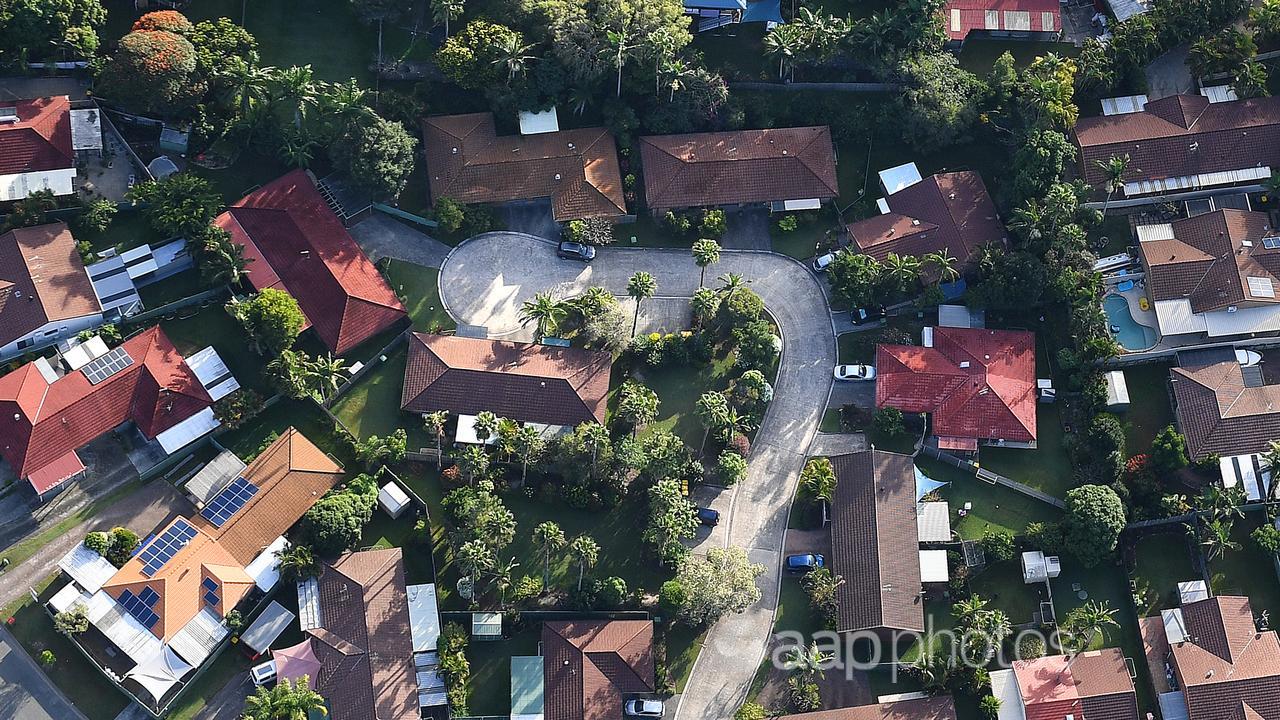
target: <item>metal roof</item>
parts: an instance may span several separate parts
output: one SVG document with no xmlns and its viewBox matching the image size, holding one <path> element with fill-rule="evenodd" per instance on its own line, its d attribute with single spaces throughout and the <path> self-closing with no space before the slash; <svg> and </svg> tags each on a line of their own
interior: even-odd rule
<svg viewBox="0 0 1280 720">
<path fill-rule="evenodd" d="M 246 469 L 246 465 L 234 453 L 224 450 L 212 459 L 187 482 L 185 486 L 187 493 L 196 499 L 199 505 L 206 503 L 213 499 L 217 494 Z"/>
<path fill-rule="evenodd" d="M 258 653 L 265 652 L 296 617 L 293 613 L 273 600 L 241 636 L 241 642 L 247 647 Z"/>
</svg>

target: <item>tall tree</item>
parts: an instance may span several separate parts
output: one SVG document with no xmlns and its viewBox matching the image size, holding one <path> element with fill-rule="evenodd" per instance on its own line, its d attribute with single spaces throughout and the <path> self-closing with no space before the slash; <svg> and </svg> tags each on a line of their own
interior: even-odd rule
<svg viewBox="0 0 1280 720">
<path fill-rule="evenodd" d="M 473 590 L 473 598 L 477 595 L 480 576 L 484 573 L 492 570 L 496 562 L 493 551 L 490 547 L 480 540 L 472 540 L 464 543 L 458 550 L 456 557 L 460 571 L 470 578 Z"/>
<path fill-rule="evenodd" d="M 461 16 L 465 8 L 464 0 L 432 0 L 431 5 L 431 9 L 433 21 L 444 26 L 444 33 L 446 40 L 449 38 L 449 26 L 451 21 L 455 20 Z"/>
<path fill-rule="evenodd" d="M 731 408 L 725 395 L 718 391 L 709 391 L 701 395 L 695 403 L 695 411 L 704 428 L 703 445 L 705 445 L 707 435 L 714 431 L 718 432 L 722 428 L 726 427 L 731 421 Z"/>
<path fill-rule="evenodd" d="M 687 595 L 679 617 L 693 627 L 709 626 L 726 614 L 740 613 L 760 599 L 761 593 L 755 580 L 766 571 L 763 565 L 750 563 L 745 551 L 737 547 L 721 548 L 712 546 L 705 555 L 690 555 L 685 558 L 675 578 Z"/>
<path fill-rule="evenodd" d="M 1130 158 L 1128 154 L 1110 156 L 1106 161 L 1100 160 L 1094 161 L 1104 174 L 1104 183 L 1107 192 L 1102 213 L 1105 217 L 1109 206 L 1109 203 L 1114 193 L 1124 189 L 1124 177 L 1129 170 Z"/>
<path fill-rule="evenodd" d="M 599 551 L 599 546 L 593 538 L 581 534 L 570 543 L 568 549 L 570 554 L 578 564 L 580 572 L 577 588 L 580 593 L 586 569 L 595 565 L 598 559 Z"/>
<path fill-rule="evenodd" d="M 656 393 L 648 387 L 629 379 L 622 386 L 619 392 L 619 400 L 617 410 L 618 415 L 632 424 L 632 435 L 642 426 L 654 420 L 657 416 L 660 401 Z"/>
<path fill-rule="evenodd" d="M 939 281 L 946 283 L 954 281 L 960 277 L 960 273 L 956 267 L 957 259 L 950 255 L 949 248 L 945 248 L 939 251 L 925 255 L 921 258 L 922 264 L 930 266 L 937 274 Z"/>
<path fill-rule="evenodd" d="M 520 313 L 520 317 L 522 324 L 536 323 L 536 333 L 539 340 L 556 330 L 558 326 L 568 315 L 568 306 L 562 301 L 557 300 L 548 292 L 534 294 L 534 299 L 523 302 Z"/>
<path fill-rule="evenodd" d="M 635 314 L 633 320 L 632 336 L 635 335 L 638 324 L 638 318 L 641 302 L 653 296 L 656 292 L 657 282 L 653 275 L 644 271 L 637 271 L 628 281 L 627 290 L 628 294 L 635 302 Z"/>
<path fill-rule="evenodd" d="M 806 49 L 805 37 L 801 28 L 793 23 L 778 24 L 764 36 L 764 47 L 766 55 L 777 58 L 779 63 L 779 80 L 784 79 L 788 61 L 794 64 L 796 57 Z"/>
<path fill-rule="evenodd" d="M 700 288 L 704 285 L 706 268 L 710 265 L 720 262 L 720 246 L 715 240 L 703 238 L 698 240 L 693 243 L 691 250 L 695 263 L 700 270 Z"/>
<path fill-rule="evenodd" d="M 680 556 L 684 546 L 679 545 L 680 541 L 694 536 L 699 525 L 696 506 L 684 496 L 679 480 L 667 478 L 659 481 L 651 487 L 648 494 L 649 504 L 649 515 L 643 539 L 655 549 L 659 565 Z"/>
<path fill-rule="evenodd" d="M 316 391 L 322 400 L 327 400 L 335 395 L 347 377 L 348 369 L 345 361 L 330 354 L 323 356 L 317 357 L 307 366 L 306 373 L 310 387 Z"/>
<path fill-rule="evenodd" d="M 309 678 L 305 676 L 295 682 L 287 678 L 282 679 L 269 689 L 263 685 L 256 688 L 255 693 L 246 698 L 243 720 L 307 720 L 312 714 L 327 715 L 328 709 L 322 696 L 310 688 Z"/>
<path fill-rule="evenodd" d="M 521 479 L 522 483 L 526 480 L 528 465 L 537 460 L 545 447 L 545 443 L 539 431 L 531 425 L 526 424 L 520 427 L 515 434 L 512 447 L 515 454 L 519 457 L 521 464 Z"/>
<path fill-rule="evenodd" d="M 544 559 L 543 586 L 549 588 L 550 580 L 550 567 L 552 554 L 565 547 L 566 539 L 563 531 L 557 523 L 551 521 L 547 521 L 535 526 L 533 533 L 533 541 Z"/>
<path fill-rule="evenodd" d="M 487 447 L 489 440 L 494 437 L 497 432 L 499 425 L 499 418 L 492 411 L 482 411 L 476 414 L 473 426 L 476 437 L 481 444 L 482 448 Z"/>
<path fill-rule="evenodd" d="M 508 85 L 518 75 L 523 75 L 527 67 L 529 61 L 535 59 L 534 56 L 527 54 L 534 48 L 532 44 L 523 44 L 520 35 L 508 35 L 503 38 L 497 46 L 497 56 L 492 62 L 507 71 L 507 79 Z"/>
<path fill-rule="evenodd" d="M 441 410 L 425 414 L 423 418 L 425 431 L 435 438 L 437 447 L 437 471 L 441 467 L 443 455 L 442 448 L 445 426 L 448 419 L 448 415 L 447 411 Z"/>
<path fill-rule="evenodd" d="M 489 468 L 489 457 L 480 446 L 468 445 L 457 458 L 457 464 L 461 473 L 466 477 L 469 485 L 473 484 L 477 477 L 486 474 Z"/>
<path fill-rule="evenodd" d="M 283 68 L 276 68 L 273 72 L 268 85 L 270 102 L 285 109 L 296 129 L 300 129 L 312 110 L 316 109 L 319 101 L 320 86 L 315 79 L 310 64 L 302 66 L 294 66 Z"/>
<path fill-rule="evenodd" d="M 1106 602 L 1090 601 L 1070 611 L 1059 626 L 1059 644 L 1070 653 L 1072 661 L 1082 652 L 1088 649 L 1099 634 L 1105 638 L 1108 628 L 1120 628 L 1119 624 L 1115 618 L 1116 611 Z"/>
<path fill-rule="evenodd" d="M 1200 543 L 1205 549 L 1206 559 L 1211 562 L 1219 559 L 1228 551 L 1239 551 L 1243 544 L 1232 539 L 1233 522 L 1221 519 L 1211 519 L 1202 526 Z"/>
</svg>

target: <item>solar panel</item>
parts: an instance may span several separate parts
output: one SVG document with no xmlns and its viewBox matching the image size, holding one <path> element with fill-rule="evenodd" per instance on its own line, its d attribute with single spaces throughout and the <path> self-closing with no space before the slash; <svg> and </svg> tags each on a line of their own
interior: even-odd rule
<svg viewBox="0 0 1280 720">
<path fill-rule="evenodd" d="M 216 592 L 218 589 L 218 584 L 210 578 L 205 578 L 202 582 L 202 586 L 207 590 L 211 592 Z"/>
<path fill-rule="evenodd" d="M 82 370 L 91 385 L 96 385 L 107 379 L 133 364 L 133 359 L 123 347 L 118 347 L 85 365 Z"/>
<path fill-rule="evenodd" d="M 143 564 L 142 573 L 149 577 L 162 567 L 183 547 L 196 535 L 196 530 L 184 520 L 179 519 L 152 542 L 146 548 L 140 555 Z"/>
<path fill-rule="evenodd" d="M 201 515 L 216 526 L 220 527 L 244 506 L 257 492 L 259 488 L 242 477 L 238 477 L 225 488 L 201 511 Z"/>
<path fill-rule="evenodd" d="M 160 597 L 150 586 L 144 586 L 143 590 L 138 595 L 139 599 L 149 608 L 153 608 Z"/>
<path fill-rule="evenodd" d="M 142 599 L 139 595 L 135 595 L 130 590 L 124 590 L 118 600 L 119 604 L 133 617 L 150 631 L 158 621 L 158 616 Z M 143 590 L 144 594 L 149 591 L 154 595 L 156 594 L 148 587 Z"/>
<path fill-rule="evenodd" d="M 219 604 L 219 598 L 217 594 L 212 592 L 205 592 L 203 598 L 205 603 L 210 606 L 215 607 Z"/>
</svg>

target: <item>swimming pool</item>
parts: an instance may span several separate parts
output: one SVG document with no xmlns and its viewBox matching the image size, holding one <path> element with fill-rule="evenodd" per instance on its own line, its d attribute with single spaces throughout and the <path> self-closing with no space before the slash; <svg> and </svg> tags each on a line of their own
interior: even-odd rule
<svg viewBox="0 0 1280 720">
<path fill-rule="evenodd" d="M 1136 322 L 1131 314 L 1127 301 L 1123 296 L 1116 294 L 1110 294 L 1104 299 L 1103 308 L 1112 327 L 1112 333 L 1117 342 L 1127 350 L 1134 351 L 1148 349 L 1156 344 L 1156 334 L 1154 329 Z"/>
</svg>

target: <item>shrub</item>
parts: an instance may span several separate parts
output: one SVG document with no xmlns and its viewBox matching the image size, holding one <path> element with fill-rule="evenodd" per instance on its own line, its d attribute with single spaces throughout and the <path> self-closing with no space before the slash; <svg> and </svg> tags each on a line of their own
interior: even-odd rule
<svg viewBox="0 0 1280 720">
<path fill-rule="evenodd" d="M 166 31 L 186 35 L 194 29 L 190 21 L 181 13 L 171 10 L 163 10 L 144 14 L 132 25 L 132 31 Z"/>
<path fill-rule="evenodd" d="M 1270 521 L 1254 530 L 1251 534 L 1252 539 L 1259 549 L 1265 553 L 1273 556 L 1280 552 L 1280 531 Z"/>
<path fill-rule="evenodd" d="M 986 695 L 981 698 L 979 702 L 979 709 L 982 716 L 987 720 L 995 720 L 998 718 L 1000 709 L 1002 704 L 1000 699 L 992 695 Z"/>
<path fill-rule="evenodd" d="M 628 595 L 628 590 L 625 580 L 619 577 L 611 576 L 600 582 L 597 589 L 597 601 L 599 605 L 608 608 L 616 608 L 621 606 L 626 602 Z"/>
<path fill-rule="evenodd" d="M 90 532 L 86 536 L 83 542 L 84 546 L 104 557 L 109 553 L 111 546 L 111 536 L 106 532 Z"/>
<path fill-rule="evenodd" d="M 726 447 L 726 449 L 744 457 L 748 457 L 750 452 L 751 446 L 750 440 L 743 434 L 739 433 L 733 437 Z"/>
<path fill-rule="evenodd" d="M 564 239 L 569 241 L 598 246 L 607 245 L 614 241 L 613 224 L 608 218 L 598 217 L 581 220 L 572 220 L 566 223 L 563 234 Z"/>
<path fill-rule="evenodd" d="M 873 425 L 877 431 L 890 437 L 905 433 L 906 430 L 902 413 L 899 409 L 891 407 L 882 407 L 875 411 L 873 417 Z"/>
<path fill-rule="evenodd" d="M 1029 632 L 1021 635 L 1017 642 L 1017 659 L 1024 660 L 1036 659 L 1045 656 L 1045 644 L 1044 639 L 1037 633 Z"/>
<path fill-rule="evenodd" d="M 678 580 L 670 580 L 663 583 L 660 589 L 658 606 L 663 615 L 669 619 L 674 618 L 686 604 L 688 595 L 683 585 Z"/>
<path fill-rule="evenodd" d="M 1187 466 L 1188 462 L 1184 437 L 1175 429 L 1173 425 L 1169 425 L 1158 433 L 1153 441 L 1151 455 L 1151 463 L 1155 471 L 1160 474 L 1169 474 Z"/>
<path fill-rule="evenodd" d="M 57 613 L 54 618 L 54 627 L 56 631 L 70 638 L 88 630 L 90 624 L 83 605 L 77 603 L 69 610 Z"/>
<path fill-rule="evenodd" d="M 779 230 L 786 233 L 794 232 L 798 227 L 798 221 L 795 215 L 788 214 L 779 219 L 776 225 Z"/>
<path fill-rule="evenodd" d="M 719 239 L 727 230 L 725 213 L 721 210 L 709 210 L 704 213 L 701 224 L 701 232 L 702 236 L 712 239 Z"/>
<path fill-rule="evenodd" d="M 1068 492 L 1066 496 L 1066 517 L 1063 524 L 1064 538 L 1066 544 L 1085 567 L 1093 567 L 1113 552 L 1126 522 L 1125 510 L 1119 497 L 1111 487 L 1097 485 L 1083 485 Z"/>
<path fill-rule="evenodd" d="M 753 702 L 746 702 L 734 713 L 733 720 L 765 720 L 767 716 L 764 707 L 757 703 Z"/>
<path fill-rule="evenodd" d="M 82 230 L 101 233 L 108 229 L 117 211 L 117 206 L 113 202 L 100 198 L 87 204 L 84 212 L 76 221 L 77 226 Z"/>
<path fill-rule="evenodd" d="M 663 225 L 669 230 L 678 235 L 682 236 L 688 234 L 692 227 L 691 222 L 687 216 L 669 211 L 663 217 Z"/>
<path fill-rule="evenodd" d="M 47 668 L 53 666 L 57 661 L 55 654 L 50 650 L 45 649 L 39 654 L 39 660 L 42 665 Z"/>
<path fill-rule="evenodd" d="M 513 593 L 512 598 L 515 603 L 521 603 L 537 597 L 542 594 L 544 588 L 541 577 L 535 576 L 523 576 L 516 583 L 513 589 Z"/>
<path fill-rule="evenodd" d="M 450 709 L 453 715 L 468 715 L 467 705 L 469 694 L 470 665 L 466 655 L 468 639 L 467 631 L 459 624 L 451 622 L 445 624 L 441 631 L 438 646 L 439 667 L 446 685 L 446 693 Z"/>
<path fill-rule="evenodd" d="M 1062 552 L 1064 548 L 1063 530 L 1059 523 L 1051 523 L 1031 522 L 1025 527 L 1024 534 L 1028 544 L 1048 554 L 1057 554 Z"/>
<path fill-rule="evenodd" d="M 817 711 L 821 706 L 821 697 L 818 685 L 813 681 L 797 675 L 793 675 L 787 679 L 788 691 L 788 701 L 791 711 L 798 713 Z"/>
<path fill-rule="evenodd" d="M 731 487 L 745 479 L 748 467 L 747 462 L 743 456 L 726 448 L 719 456 L 717 463 L 717 473 L 723 485 Z"/>
<path fill-rule="evenodd" d="M 129 559 L 138 547 L 140 539 L 136 533 L 126 527 L 115 527 L 110 531 L 111 539 L 111 546 L 106 558 L 118 567 L 122 567 Z"/>
<path fill-rule="evenodd" d="M 232 609 L 226 616 L 224 620 L 225 625 L 232 633 L 239 631 L 244 625 L 244 619 L 239 610 Z"/>
<path fill-rule="evenodd" d="M 779 354 L 781 343 L 770 324 L 762 319 L 756 319 L 734 329 L 733 338 L 737 345 L 736 364 L 740 367 L 749 370 L 763 370 L 771 367 Z"/>
<path fill-rule="evenodd" d="M 433 218 L 438 224 L 439 229 L 448 235 L 457 232 L 462 226 L 465 216 L 464 207 L 456 201 L 447 197 L 441 197 L 436 200 L 432 213 Z"/>
<path fill-rule="evenodd" d="M 258 393 L 248 388 L 242 388 L 216 402 L 213 407 L 214 417 L 229 430 L 237 429 L 260 412 L 263 405 L 263 397 Z"/>
<path fill-rule="evenodd" d="M 721 310 L 728 326 L 732 328 L 741 326 L 760 318 L 764 308 L 762 300 L 754 291 L 744 287 L 736 290 L 726 300 L 721 303 Z"/>
<path fill-rule="evenodd" d="M 1006 530 L 988 528 L 983 535 L 980 542 L 988 561 L 1004 562 L 1013 559 L 1015 551 L 1013 534 Z"/>
</svg>

